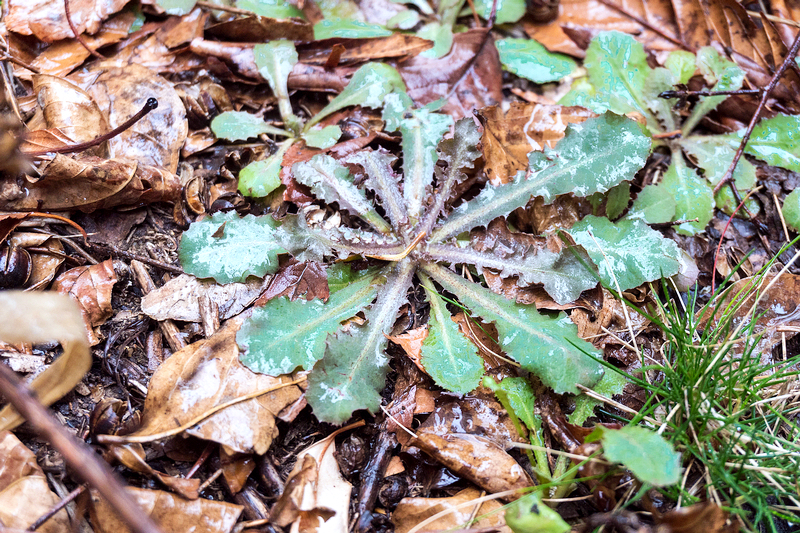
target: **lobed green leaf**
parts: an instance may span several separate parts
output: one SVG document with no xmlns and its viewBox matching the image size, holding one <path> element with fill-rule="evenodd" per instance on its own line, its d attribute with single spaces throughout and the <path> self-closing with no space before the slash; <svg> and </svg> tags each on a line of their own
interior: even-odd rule
<svg viewBox="0 0 800 533">
<path fill-rule="evenodd" d="M 577 328 L 563 312 L 555 316 L 540 314 L 533 307 L 517 304 L 478 285 L 467 281 L 445 268 L 433 263 L 425 263 L 422 269 L 446 289 L 454 294 L 477 315 L 494 322 L 499 334 L 499 343 L 507 355 L 519 362 L 523 368 L 537 375 L 543 383 L 559 393 L 578 393 L 578 383 L 590 388 L 602 377 L 603 369 L 588 353 L 597 358 L 602 356 L 592 345 L 578 337 Z"/>
</svg>

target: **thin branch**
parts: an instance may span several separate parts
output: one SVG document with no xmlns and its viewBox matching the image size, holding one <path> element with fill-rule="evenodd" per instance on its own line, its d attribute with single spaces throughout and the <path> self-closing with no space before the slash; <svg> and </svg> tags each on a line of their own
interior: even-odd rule
<svg viewBox="0 0 800 533">
<path fill-rule="evenodd" d="M 52 445 L 63 457 L 65 461 L 83 481 L 96 488 L 101 495 L 114 509 L 129 527 L 137 533 L 160 533 L 161 529 L 156 524 L 136 503 L 125 489 L 124 485 L 118 476 L 88 445 L 69 434 L 34 396 L 9 367 L 0 363 L 0 389 L 6 399 L 26 420 L 34 431 Z"/>
<path fill-rule="evenodd" d="M 105 244 L 90 242 L 85 243 L 88 247 L 128 259 L 132 260 L 136 260 L 154 267 L 179 275 L 185 273 L 182 268 L 136 254 L 121 250 L 109 244 Z"/>
<path fill-rule="evenodd" d="M 35 151 L 25 151 L 24 154 L 30 156 L 42 156 L 51 153 L 73 153 L 82 151 L 98 145 L 110 139 L 126 130 L 150 112 L 158 107 L 158 102 L 156 98 L 150 97 L 140 111 L 139 111 L 122 124 L 109 132 L 92 140 L 72 145 L 69 145 L 57 148 L 52 148 Z"/>
<path fill-rule="evenodd" d="M 28 527 L 27 531 L 35 531 L 72 501 L 85 492 L 87 485 L 81 485 L 66 496 L 32 524 Z"/>
<path fill-rule="evenodd" d="M 760 89 L 738 89 L 740 90 L 722 91 L 714 91 L 704 90 L 700 91 L 682 90 L 672 90 L 664 91 L 657 96 L 660 98 L 670 99 L 673 98 L 683 98 L 693 96 L 707 96 L 730 95 L 754 95 L 761 94 L 762 90 Z"/>
<path fill-rule="evenodd" d="M 107 58 L 95 50 L 91 48 L 82 35 L 77 29 L 72 20 L 69 4 L 70 0 L 64 0 L 64 5 L 66 17 L 67 22 L 75 37 L 82 46 L 92 55 L 98 59 L 103 60 Z"/>
<path fill-rule="evenodd" d="M 0 56 L 0 60 L 6 60 L 11 62 L 23 68 L 27 69 L 31 71 L 35 74 L 41 74 L 41 71 L 35 67 L 27 63 L 22 60 L 11 55 L 7 52 L 3 52 Z"/>
<path fill-rule="evenodd" d="M 769 83 L 764 89 L 758 106 L 747 128 L 730 166 L 721 180 L 714 189 L 715 194 L 726 184 L 733 184 L 733 175 L 736 167 L 742 156 L 747 143 L 757 123 L 769 97 L 791 62 L 793 63 L 800 47 L 800 34 L 799 32 L 779 69 L 775 73 Z"/>
</svg>

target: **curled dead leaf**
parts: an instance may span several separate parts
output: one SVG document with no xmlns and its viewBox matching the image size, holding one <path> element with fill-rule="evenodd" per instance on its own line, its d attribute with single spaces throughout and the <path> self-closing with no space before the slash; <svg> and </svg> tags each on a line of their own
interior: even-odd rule
<svg viewBox="0 0 800 533">
<path fill-rule="evenodd" d="M 41 342 L 56 339 L 62 343 L 63 354 L 29 384 L 29 388 L 35 393 L 42 404 L 48 406 L 65 395 L 80 381 L 91 366 L 91 356 L 81 316 L 77 306 L 70 298 L 59 294 L 13 291 L 0 291 L 0 307 L 5 315 L 0 323 L 0 340 L 13 343 L 24 342 Z M 12 406 L 7 405 L 0 412 L 0 431 L 12 429 L 22 423 L 23 419 Z"/>
</svg>

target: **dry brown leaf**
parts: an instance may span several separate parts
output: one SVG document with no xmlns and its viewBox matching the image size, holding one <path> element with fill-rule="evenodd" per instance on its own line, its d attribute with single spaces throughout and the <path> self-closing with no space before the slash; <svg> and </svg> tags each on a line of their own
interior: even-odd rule
<svg viewBox="0 0 800 533">
<path fill-rule="evenodd" d="M 392 515 L 392 520 L 396 533 L 406 533 L 425 520 L 443 511 L 452 509 L 452 512 L 430 523 L 425 527 L 425 531 L 436 531 L 457 530 L 466 527 L 471 529 L 482 530 L 490 528 L 501 533 L 512 533 L 511 529 L 505 525 L 504 514 L 501 503 L 495 500 L 472 505 L 462 505 L 475 500 L 481 496 L 481 492 L 474 488 L 468 488 L 459 492 L 453 496 L 445 498 L 405 498 L 400 501 Z M 466 526 L 470 518 L 476 516 L 482 518 Z"/>
<path fill-rule="evenodd" d="M 14 435 L 7 431 L 1 431 L 0 436 L 0 522 L 4 527 L 25 530 L 60 501 L 59 497 L 50 490 L 43 471 L 37 464 L 35 454 L 19 441 Z M 63 508 L 52 518 L 43 524 L 37 531 L 48 533 L 65 533 L 71 530 L 67 512 Z"/>
<path fill-rule="evenodd" d="M 102 111 L 106 113 L 110 127 L 119 126 L 142 109 L 148 99 L 154 96 L 158 101 L 158 108 L 150 112 L 130 128 L 109 141 L 109 157 L 133 159 L 142 164 L 166 169 L 172 173 L 176 173 L 180 154 L 180 150 L 188 133 L 188 123 L 184 106 L 178 94 L 171 83 L 148 68 L 134 64 L 119 66 L 114 62 L 108 61 L 91 68 L 81 76 L 79 83 L 92 97 Z"/>
<path fill-rule="evenodd" d="M 145 452 L 142 445 L 133 443 L 135 444 L 111 445 L 109 449 L 110 454 L 124 466 L 136 472 L 155 478 L 168 488 L 185 498 L 191 500 L 199 498 L 198 490 L 201 483 L 199 479 L 188 479 L 170 476 L 156 470 L 146 463 L 145 458 Z"/>
<path fill-rule="evenodd" d="M 496 104 L 503 100 L 501 87 L 502 73 L 498 53 L 491 35 L 487 35 L 487 29 L 473 29 L 455 35 L 451 51 L 446 55 L 438 59 L 419 56 L 398 65 L 398 70 L 406 83 L 408 95 L 419 105 L 424 105 L 445 97 L 447 102 L 440 112 L 452 115 L 456 120 L 472 115 L 473 110 Z"/>
<path fill-rule="evenodd" d="M 291 525 L 291 533 L 339 533 L 348 531 L 350 495 L 353 487 L 341 475 L 338 464 L 334 456 L 335 444 L 331 438 L 326 438 L 301 451 L 298 455 L 296 465 L 286 482 L 286 489 L 274 506 L 270 517 L 272 522 L 282 527 Z"/>
<path fill-rule="evenodd" d="M 71 297 L 78 303 L 83 319 L 90 345 L 98 344 L 100 339 L 95 332 L 94 328 L 104 323 L 113 313 L 111 305 L 111 292 L 117 281 L 112 260 L 109 259 L 99 264 L 74 268 L 63 273 L 54 281 L 53 290 Z"/>
<path fill-rule="evenodd" d="M 40 73 L 60 77 L 65 76 L 81 65 L 91 54 L 81 43 L 74 39 L 66 39 L 55 42 L 35 57 L 29 64 L 38 69 Z M 126 11 L 115 16 L 105 22 L 99 32 L 95 35 L 84 37 L 90 48 L 94 50 L 118 42 L 127 37 L 130 29 L 136 17 L 133 11 Z M 23 79 L 30 79 L 33 73 L 21 67 L 17 67 L 17 75 Z"/>
<path fill-rule="evenodd" d="M 517 432 L 510 418 L 501 404 L 491 398 L 480 396 L 467 396 L 461 399 L 439 402 L 429 417 L 419 426 L 418 431 L 440 435 L 457 434 L 471 434 L 487 438 L 504 449 L 509 449 L 516 442 L 524 442 Z"/>
<path fill-rule="evenodd" d="M 425 325 L 418 328 L 410 330 L 404 333 L 386 337 L 391 341 L 401 346 L 405 350 L 406 354 L 421 371 L 426 372 L 421 362 L 421 351 L 422 345 L 428 334 L 428 326 Z"/>
<path fill-rule="evenodd" d="M 33 210 L 64 210 L 75 209 L 86 212 L 113 207 L 139 205 L 162 201 L 173 202 L 178 198 L 181 190 L 180 178 L 173 173 L 128 159 L 105 159 L 87 156 L 73 158 L 59 154 L 39 168 L 43 177 L 34 183 L 27 183 L 24 189 L 5 201 L 0 201 L 0 209 L 16 211 Z"/>
<path fill-rule="evenodd" d="M 133 436 L 149 436 L 178 428 L 222 403 L 290 381 L 288 376 L 276 378 L 252 372 L 238 361 L 239 351 L 235 337 L 246 312 L 229 321 L 209 338 L 192 344 L 172 355 L 162 363 L 151 379 L 143 412 L 143 425 Z M 189 435 L 219 443 L 236 452 L 264 454 L 278 432 L 274 416 L 301 396 L 301 390 L 296 386 L 289 386 L 224 409 L 186 431 Z"/>
<path fill-rule="evenodd" d="M 345 49 L 339 59 L 339 65 L 349 65 L 362 63 L 375 60 L 395 58 L 402 60 L 415 56 L 433 46 L 433 42 L 410 34 L 395 33 L 386 37 L 370 39 L 329 39 L 321 41 L 315 41 L 303 46 L 298 47 L 299 58 L 303 63 L 319 65 L 325 65 L 331 52 L 331 47 L 335 44 L 341 44 Z"/>
<path fill-rule="evenodd" d="M 260 279 L 250 280 L 244 283 L 218 284 L 212 280 L 200 280 L 188 274 L 183 274 L 170 280 L 163 286 L 148 293 L 141 300 L 141 310 L 152 319 L 160 321 L 169 319 L 190 322 L 201 322 L 200 299 L 203 295 L 217 305 L 220 319 L 225 320 L 240 313 L 253 303 L 270 281 Z"/>
<path fill-rule="evenodd" d="M 240 505 L 204 499 L 188 500 L 166 492 L 134 488 L 127 488 L 126 490 L 147 515 L 154 519 L 164 533 L 183 533 L 187 531 L 194 533 L 230 533 L 243 509 Z M 91 519 L 97 533 L 131 533 L 129 527 L 117 516 L 112 507 L 93 490 L 91 494 Z"/>
<path fill-rule="evenodd" d="M 26 35 L 33 35 L 45 42 L 52 42 L 57 40 L 74 38 L 74 34 L 66 18 L 63 2 L 48 0 L 8 0 L 8 13 L 5 19 L 6 27 L 10 31 Z M 120 10 L 127 4 L 127 0 L 70 0 L 70 9 L 72 21 L 79 33 L 87 32 L 93 34 L 99 30 L 102 23 L 110 15 Z"/>
<path fill-rule="evenodd" d="M 734 533 L 739 531 L 739 523 L 735 520 L 728 522 L 729 513 L 710 501 L 706 501 L 686 507 L 677 508 L 659 516 L 655 516 L 658 532 L 665 530 L 665 533 L 692 533 L 700 531 L 708 533 Z"/>
<path fill-rule="evenodd" d="M 0 309 L 3 309 L 3 319 L 0 323 L 0 340 L 11 343 L 59 340 L 63 348 L 63 354 L 29 384 L 29 388 L 35 393 L 42 404 L 48 406 L 65 395 L 80 381 L 91 366 L 91 356 L 81 315 L 77 306 L 70 298 L 51 292 L 46 293 L 14 291 L 0 291 Z M 0 412 L 0 431 L 14 428 L 24 421 L 12 406 L 7 405 Z"/>
<path fill-rule="evenodd" d="M 546 144 L 551 148 L 564 136 L 567 125 L 571 123 L 579 123 L 597 115 L 589 110 L 576 106 L 570 107 L 514 102 L 505 114 L 499 106 L 491 106 L 480 110 L 478 116 L 484 129 L 481 139 L 483 156 L 485 161 L 485 170 L 494 186 L 512 181 L 517 172 L 528 167 L 528 153 L 534 150 L 541 151 Z"/>
<path fill-rule="evenodd" d="M 670 50 L 679 49 L 678 45 L 664 38 L 654 31 L 643 26 L 629 17 L 598 0 L 560 0 L 558 18 L 548 23 L 524 22 L 525 31 L 532 39 L 536 40 L 552 51 L 556 51 L 582 58 L 593 35 L 601 31 L 615 30 L 636 35 L 638 40 L 648 48 L 654 50 Z M 629 12 L 635 14 L 664 32 L 672 36 L 678 35 L 675 19 L 669 0 L 649 0 L 645 3 L 640 0 L 619 0 L 615 2 Z"/>
<path fill-rule="evenodd" d="M 49 148 L 56 148 L 65 144 L 80 143 L 90 141 L 110 131 L 105 116 L 89 94 L 69 81 L 49 75 L 37 75 L 33 77 L 34 91 L 37 95 L 37 101 L 42 110 L 41 119 L 36 115 L 28 124 L 34 135 L 41 127 L 56 131 L 65 138 L 56 137 L 48 144 L 42 144 L 44 140 L 42 133 L 37 137 L 28 136 L 20 148 L 24 152 Z M 106 157 L 108 153 L 107 145 L 104 143 L 85 151 L 85 154 Z M 40 125 L 43 119 L 44 125 Z"/>
<path fill-rule="evenodd" d="M 439 435 L 425 431 L 417 431 L 417 437 L 410 442 L 420 448 L 454 473 L 471 481 L 489 493 L 496 493 L 533 486 L 533 482 L 523 468 L 501 447 L 492 440 L 481 436 L 462 433 Z M 523 492 L 517 492 L 505 497 L 509 501 L 519 498 Z"/>
<path fill-rule="evenodd" d="M 330 294 L 327 278 L 327 274 L 322 264 L 318 262 L 311 262 L 299 263 L 293 259 L 281 260 L 281 269 L 273 277 L 266 291 L 256 300 L 256 305 L 261 305 L 274 298 L 286 295 L 292 302 L 304 294 L 307 301 L 317 298 L 326 302 Z"/>
<path fill-rule="evenodd" d="M 256 459 L 250 454 L 227 453 L 224 447 L 220 447 L 219 450 L 220 463 L 223 476 L 231 493 L 236 494 L 241 491 L 250 475 L 256 467 Z"/>
</svg>

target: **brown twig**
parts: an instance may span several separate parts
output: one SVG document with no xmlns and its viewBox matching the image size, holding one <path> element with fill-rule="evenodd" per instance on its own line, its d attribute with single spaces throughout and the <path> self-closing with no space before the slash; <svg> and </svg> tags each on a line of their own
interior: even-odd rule
<svg viewBox="0 0 800 533">
<path fill-rule="evenodd" d="M 98 145 L 110 139 L 126 130 L 150 112 L 158 107 L 158 102 L 156 98 L 150 97 L 140 111 L 135 114 L 122 124 L 109 132 L 92 140 L 72 145 L 35 151 L 26 151 L 24 155 L 33 156 L 42 156 L 51 153 L 73 153 L 82 151 Z"/>
<path fill-rule="evenodd" d="M 722 91 L 714 91 L 704 90 L 700 91 L 682 90 L 672 90 L 664 91 L 658 95 L 658 97 L 667 99 L 674 98 L 683 98 L 693 96 L 707 96 L 730 95 L 754 95 L 761 94 L 761 89 L 738 89 L 740 90 Z"/>
<path fill-rule="evenodd" d="M 654 32 L 665 39 L 695 54 L 696 50 L 692 47 L 688 45 L 681 40 L 666 33 L 662 30 L 643 19 L 637 15 L 630 12 L 623 7 L 616 4 L 610 0 L 599 0 L 604 4 L 613 9 L 623 14 L 648 29 Z"/>
<path fill-rule="evenodd" d="M 103 60 L 107 58 L 95 50 L 91 48 L 82 35 L 77 29 L 72 20 L 70 11 L 69 2 L 71 0 L 64 0 L 64 5 L 66 17 L 67 22 L 75 37 L 82 46 L 92 55 L 98 59 Z"/>
<path fill-rule="evenodd" d="M 743 207 L 745 203 L 755 191 L 757 189 L 752 189 L 747 194 L 739 203 L 732 213 L 725 225 L 719 239 L 718 245 L 715 251 L 711 275 L 712 279 L 711 292 L 712 299 L 715 293 L 715 277 L 719 253 L 720 252 L 724 237 L 733 219 L 739 210 Z M 766 252 L 771 253 L 767 245 Z"/>
<path fill-rule="evenodd" d="M 96 489 L 108 502 L 131 529 L 137 533 L 161 533 L 160 529 L 152 519 L 132 499 L 118 475 L 83 442 L 70 435 L 55 419 L 50 413 L 33 395 L 8 366 L 0 363 L 0 389 L 6 399 L 27 421 L 34 431 L 48 442 L 57 450 L 79 478 Z"/>
<path fill-rule="evenodd" d="M 742 140 L 735 154 L 731 164 L 722 179 L 717 185 L 714 190 L 715 195 L 725 184 L 733 184 L 733 175 L 736 167 L 743 154 L 744 150 L 766 104 L 766 102 L 782 76 L 788 67 L 789 63 L 794 61 L 800 47 L 800 33 L 798 33 L 786 57 L 780 67 L 775 73 L 769 83 L 764 89 L 758 106 L 746 130 Z M 739 196 L 734 184 L 733 188 L 735 196 Z M 741 201 L 738 197 L 736 201 Z"/>
<path fill-rule="evenodd" d="M 81 485 L 66 496 L 28 527 L 27 531 L 35 531 L 67 505 L 83 493 L 87 487 L 86 485 Z"/>
</svg>

